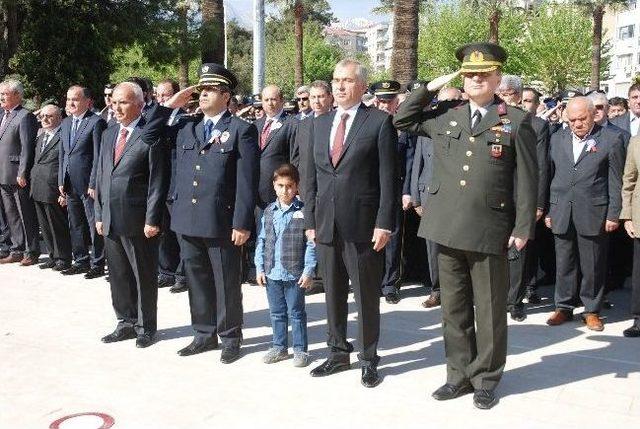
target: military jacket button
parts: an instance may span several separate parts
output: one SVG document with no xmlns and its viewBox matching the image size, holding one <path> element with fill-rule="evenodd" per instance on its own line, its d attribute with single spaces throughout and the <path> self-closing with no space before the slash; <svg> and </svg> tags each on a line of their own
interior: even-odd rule
<svg viewBox="0 0 640 429">
<path fill-rule="evenodd" d="M 460 186 L 466 186 L 466 181 L 464 180 L 460 180 Z"/>
<path fill-rule="evenodd" d="M 467 151 L 466 154 L 467 157 L 471 157 L 473 153 L 471 152 L 473 151 Z"/>
<path fill-rule="evenodd" d="M 465 171 L 469 171 L 469 167 L 468 165 L 465 165 L 462 167 L 463 171 L 467 172 Z"/>
<path fill-rule="evenodd" d="M 469 138 L 470 143 L 471 142 L 475 142 L 475 137 L 471 136 Z"/>
</svg>

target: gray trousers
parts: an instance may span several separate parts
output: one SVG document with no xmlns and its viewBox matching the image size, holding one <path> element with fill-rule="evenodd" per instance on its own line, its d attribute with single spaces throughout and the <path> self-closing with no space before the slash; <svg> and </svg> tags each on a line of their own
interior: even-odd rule
<svg viewBox="0 0 640 429">
<path fill-rule="evenodd" d="M 25 253 L 32 256 L 39 256 L 40 252 L 39 242 L 38 225 L 34 203 L 29 194 L 29 187 L 21 188 L 17 185 L 0 185 L 0 191 L 5 212 L 6 219 L 11 233 L 11 245 L 10 249 L 11 253 Z"/>
</svg>

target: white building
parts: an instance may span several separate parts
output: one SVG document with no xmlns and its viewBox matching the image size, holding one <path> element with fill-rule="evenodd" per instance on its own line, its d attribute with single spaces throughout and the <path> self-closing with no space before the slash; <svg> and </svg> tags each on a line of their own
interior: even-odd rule
<svg viewBox="0 0 640 429">
<path fill-rule="evenodd" d="M 329 42 L 336 44 L 349 53 L 367 52 L 371 60 L 372 71 L 376 72 L 388 70 L 390 66 L 391 56 L 393 41 L 393 23 L 384 22 L 380 23 L 373 22 L 365 19 L 354 19 L 325 28 L 325 36 Z"/>
<path fill-rule="evenodd" d="M 605 27 L 612 44 L 612 59 L 609 70 L 609 79 L 601 82 L 601 89 L 605 90 L 608 97 L 620 96 L 627 97 L 629 88 L 635 76 L 640 74 L 640 1 L 630 0 L 627 8 L 616 13 L 609 11 L 605 14 Z"/>
</svg>

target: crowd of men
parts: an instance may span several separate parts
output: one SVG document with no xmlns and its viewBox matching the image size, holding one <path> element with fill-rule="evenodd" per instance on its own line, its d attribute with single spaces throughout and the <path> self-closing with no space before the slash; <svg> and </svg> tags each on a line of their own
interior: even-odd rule
<svg viewBox="0 0 640 429">
<path fill-rule="evenodd" d="M 347 341 L 347 295 L 353 290 L 358 310 L 358 338 L 363 385 L 371 388 L 381 381 L 377 373 L 381 295 L 390 305 L 399 302 L 401 280 L 411 278 L 431 288 L 423 307 L 442 306 L 447 360 L 447 383 L 433 393 L 441 401 L 474 392 L 474 405 L 489 409 L 497 402 L 493 392 L 501 376 L 506 358 L 506 318 L 525 321 L 525 302 L 538 303 L 537 285 L 555 283 L 555 309 L 546 322 L 552 327 L 572 320 L 574 310 L 584 305 L 583 321 L 589 329 L 601 331 L 607 291 L 620 287 L 633 270 L 632 310 L 634 323 L 624 336 L 640 337 L 640 263 L 634 225 L 640 226 L 640 203 L 635 195 L 635 152 L 640 162 L 640 84 L 631 85 L 627 98 L 608 99 L 600 90 L 584 95 L 574 90 L 547 98 L 516 76 L 502 75 L 500 69 L 508 54 L 499 46 L 485 43 L 466 45 L 455 52 L 462 65 L 458 72 L 427 81 L 414 81 L 405 86 L 389 80 L 369 84 L 365 68 L 354 59 L 336 64 L 332 82 L 317 81 L 297 89 L 294 102 L 287 102 L 280 88 L 271 84 L 249 99 L 234 95 L 236 76 L 220 64 L 202 64 L 198 85 L 181 90 L 171 78 L 155 84 L 138 77 L 104 87 L 105 109 L 97 111 L 91 91 L 79 84 L 68 89 L 64 108 L 47 103 L 34 115 L 22 106 L 24 87 L 14 79 L 0 83 L 0 106 L 4 111 L 0 128 L 0 264 L 35 265 L 41 254 L 40 235 L 49 255 L 38 267 L 91 279 L 108 274 L 118 326 L 101 340 L 106 343 L 136 338 L 136 347 L 149 347 L 155 339 L 158 287 L 171 286 L 171 292 L 188 291 L 194 339 L 177 353 L 186 357 L 222 346 L 221 362 L 230 363 L 240 358 L 243 320 L 241 282 L 256 279 L 252 253 L 264 209 L 277 198 L 271 181 L 275 170 L 288 162 L 299 168 L 307 238 L 315 243 L 319 260 L 317 277 L 326 292 L 329 357 L 310 374 L 323 377 L 349 368 L 353 345 Z M 461 89 L 449 85 L 459 75 L 464 80 Z"/>
</svg>

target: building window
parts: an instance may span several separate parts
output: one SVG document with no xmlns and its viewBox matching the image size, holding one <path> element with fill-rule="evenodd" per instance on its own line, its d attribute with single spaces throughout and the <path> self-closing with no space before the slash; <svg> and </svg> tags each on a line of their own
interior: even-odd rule
<svg viewBox="0 0 640 429">
<path fill-rule="evenodd" d="M 619 40 L 626 40 L 634 37 L 634 25 L 626 25 L 628 26 L 623 26 L 618 29 L 618 36 Z"/>
<path fill-rule="evenodd" d="M 618 68 L 622 68 L 629 67 L 632 63 L 632 54 L 624 54 L 626 55 L 622 55 L 618 56 Z"/>
</svg>

